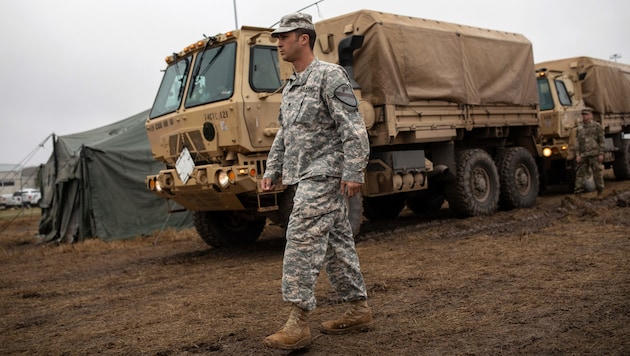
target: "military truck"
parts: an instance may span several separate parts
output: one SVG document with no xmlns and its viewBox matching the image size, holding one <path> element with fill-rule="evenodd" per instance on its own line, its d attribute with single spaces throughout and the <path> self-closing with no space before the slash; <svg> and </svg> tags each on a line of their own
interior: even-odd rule
<svg viewBox="0 0 630 356">
<path fill-rule="evenodd" d="M 544 62 L 536 64 L 536 73 L 540 104 L 540 133 L 542 137 L 538 146 L 538 153 L 541 158 L 541 191 L 550 185 L 567 184 L 573 189 L 575 172 L 574 155 L 571 142 L 575 139 L 575 128 L 582 122 L 580 112 L 586 106 L 594 109 L 594 119 L 601 124 L 605 130 L 605 147 L 604 164 L 605 168 L 612 168 L 616 179 L 623 180 L 630 179 L 630 65 L 587 57 L 575 57 Z"/>
<path fill-rule="evenodd" d="M 318 36 L 315 51 L 320 59 L 342 65 L 351 77 L 370 140 L 371 152 L 361 196 L 349 200 L 351 225 L 357 234 L 364 219 L 396 218 L 405 206 L 416 212 L 430 212 L 440 209 L 447 200 L 449 208 L 464 216 L 491 214 L 500 208 L 509 209 L 534 206 L 538 191 L 537 147 L 538 143 L 538 99 L 531 43 L 523 35 L 367 10 L 361 10 L 315 23 Z M 238 30 L 207 37 L 166 58 L 167 66 L 146 126 L 154 157 L 166 163 L 164 169 L 146 178 L 147 188 L 193 212 L 195 226 L 202 240 L 215 247 L 251 243 L 258 238 L 268 220 L 284 227 L 292 206 L 292 190 L 280 184 L 275 192 L 261 192 L 258 183 L 265 169 L 266 157 L 278 128 L 277 119 L 283 84 L 293 70 L 289 64 L 280 60 L 269 28 L 243 27 Z"/>
</svg>

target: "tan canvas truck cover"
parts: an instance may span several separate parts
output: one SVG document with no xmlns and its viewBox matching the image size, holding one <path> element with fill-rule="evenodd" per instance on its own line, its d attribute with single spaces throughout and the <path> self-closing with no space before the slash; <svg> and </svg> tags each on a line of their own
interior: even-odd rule
<svg viewBox="0 0 630 356">
<path fill-rule="evenodd" d="M 567 73 L 576 72 L 577 74 L 584 73 L 585 75 L 582 85 L 582 95 L 585 105 L 593 108 L 596 112 L 603 113 L 630 113 L 630 65 L 587 57 L 576 57 L 544 62 L 536 64 L 536 69 L 546 68 L 547 70 L 560 71 Z"/>
<path fill-rule="evenodd" d="M 534 105 L 538 103 L 533 59 L 532 44 L 522 35 L 411 17 L 366 10 L 361 10 L 316 23 L 318 38 L 316 53 L 319 58 L 331 62 L 337 62 L 337 43 L 349 34 L 365 36 L 363 47 L 355 51 L 354 70 L 357 81 L 362 87 L 362 97 L 374 105 L 388 104 L 405 105 L 417 100 L 443 100 L 457 103 L 475 105 L 501 104 L 516 105 Z"/>
</svg>

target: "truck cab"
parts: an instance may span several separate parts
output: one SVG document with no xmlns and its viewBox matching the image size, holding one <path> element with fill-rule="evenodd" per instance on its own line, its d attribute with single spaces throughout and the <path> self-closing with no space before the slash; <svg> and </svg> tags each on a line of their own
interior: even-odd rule
<svg viewBox="0 0 630 356">
<path fill-rule="evenodd" d="M 278 128 L 278 114 L 281 100 L 282 78 L 292 71 L 291 64 L 280 60 L 271 28 L 243 27 L 239 30 L 219 34 L 196 42 L 165 58 L 167 66 L 146 125 L 146 129 L 154 158 L 164 162 L 166 168 L 146 178 L 146 187 L 158 195 L 172 200 L 193 213 L 195 225 L 205 241 L 212 245 L 221 245 L 222 241 L 217 236 L 231 235 L 235 243 L 256 239 L 264 226 L 266 217 L 261 213 L 277 209 L 278 194 L 260 194 L 257 182 L 264 172 L 266 157 Z"/>
<path fill-rule="evenodd" d="M 166 57 L 167 66 L 146 126 L 154 158 L 164 162 L 167 169 L 147 178 L 148 187 L 157 193 L 174 200 L 189 210 L 208 210 L 247 209 L 244 203 L 227 197 L 236 192 L 248 190 L 263 173 L 264 163 L 258 153 L 269 151 L 277 126 L 277 118 L 280 101 L 280 61 L 268 29 L 244 28 L 239 31 L 230 32 L 205 39 L 189 46 L 179 53 Z M 189 192 L 185 186 L 189 179 L 196 181 L 198 189 Z M 192 166 L 185 166 L 188 160 L 195 162 Z M 194 195 L 198 199 L 188 199 Z"/>
<path fill-rule="evenodd" d="M 547 139 L 542 145 L 551 144 L 552 153 L 562 155 L 565 159 L 569 151 L 567 147 L 561 145 L 558 150 L 553 149 L 554 145 L 554 139 L 569 137 L 571 131 L 579 122 L 581 108 L 572 101 L 576 91 L 571 76 L 544 70 L 538 71 L 537 84 L 540 102 L 540 119 L 541 123 L 539 132 Z"/>
<path fill-rule="evenodd" d="M 540 103 L 539 130 L 541 137 L 540 143 L 537 147 L 539 157 L 542 157 L 541 181 L 543 189 L 548 185 L 552 185 L 565 183 L 572 185 L 574 180 L 573 175 L 573 153 L 571 146 L 575 136 L 575 129 L 581 121 L 581 110 L 585 105 L 577 99 L 582 96 L 575 93 L 575 89 L 581 87 L 574 85 L 577 78 L 560 72 L 541 68 L 536 71 L 536 80 Z"/>
</svg>

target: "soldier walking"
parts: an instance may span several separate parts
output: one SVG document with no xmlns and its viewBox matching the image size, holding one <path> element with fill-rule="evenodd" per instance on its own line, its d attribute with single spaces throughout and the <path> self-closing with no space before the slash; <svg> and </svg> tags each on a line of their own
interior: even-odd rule
<svg viewBox="0 0 630 356">
<path fill-rule="evenodd" d="M 313 53 L 316 35 L 310 14 L 296 13 L 282 17 L 279 28 L 271 34 L 278 39 L 278 49 L 282 59 L 293 64 L 294 72 L 284 89 L 279 116 L 280 128 L 276 135 L 269 154 L 265 173 L 260 184 L 263 191 L 271 191 L 278 182 L 295 187 L 294 201 L 286 232 L 286 244 L 283 262 L 282 293 L 284 300 L 292 304 L 289 318 L 280 330 L 264 339 L 266 346 L 283 349 L 301 349 L 312 343 L 308 315 L 316 306 L 314 290 L 319 271 L 324 265 L 331 285 L 342 301 L 350 303 L 347 311 L 337 319 L 324 322 L 321 326 L 323 333 L 340 334 L 367 328 L 373 324 L 372 313 L 367 303 L 367 294 L 347 212 L 347 199 L 360 192 L 369 154 L 369 143 L 366 128 L 358 109 L 358 101 L 354 94 L 347 74 L 341 66 L 321 61 Z"/>
</svg>

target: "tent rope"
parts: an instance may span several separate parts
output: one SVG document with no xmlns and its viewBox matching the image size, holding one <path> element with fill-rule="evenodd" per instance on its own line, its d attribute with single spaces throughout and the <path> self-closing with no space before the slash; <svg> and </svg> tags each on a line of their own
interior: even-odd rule
<svg viewBox="0 0 630 356">
<path fill-rule="evenodd" d="M 19 209 L 19 212 L 10 219 L 5 225 L 0 228 L 0 234 L 4 233 L 7 229 L 16 219 L 22 215 L 23 215 L 24 211 L 26 208 L 27 207 L 23 206 Z"/>
<path fill-rule="evenodd" d="M 172 214 L 170 211 L 167 215 L 165 220 L 162 226 L 157 235 L 155 240 L 153 241 L 153 245 L 156 245 L 164 230 L 167 223 L 169 219 Z"/>
</svg>

